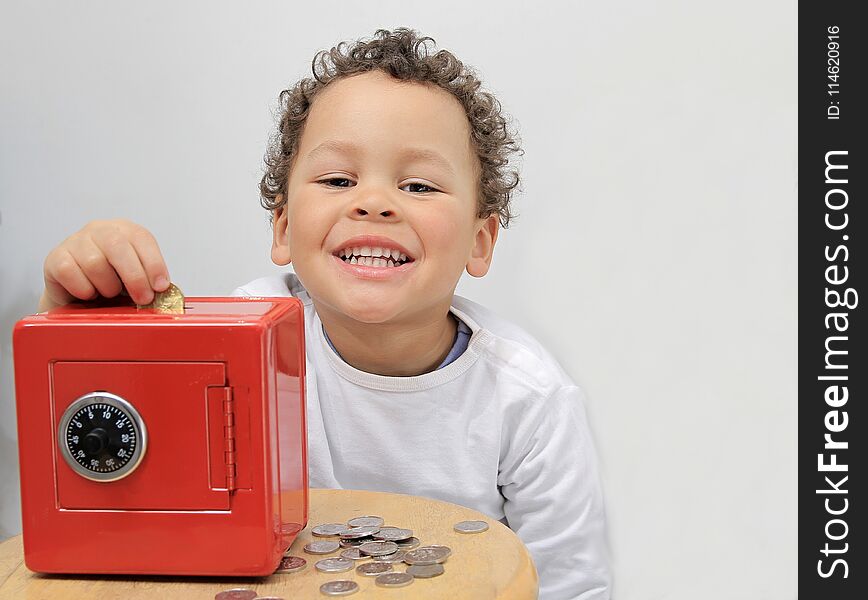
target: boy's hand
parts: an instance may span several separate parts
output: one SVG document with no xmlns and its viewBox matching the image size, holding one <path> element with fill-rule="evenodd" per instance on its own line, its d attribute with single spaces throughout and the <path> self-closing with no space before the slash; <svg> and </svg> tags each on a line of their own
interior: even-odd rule
<svg viewBox="0 0 868 600">
<path fill-rule="evenodd" d="M 155 291 L 163 291 L 169 287 L 170 281 L 169 274 L 156 240 L 148 230 L 125 219 L 92 221 L 79 231 L 70 236 L 48 254 L 44 263 L 44 277 L 45 289 L 39 303 L 39 313 L 78 299 L 91 300 L 100 295 L 110 299 L 125 290 L 137 304 L 147 304 L 153 300 Z"/>
</svg>

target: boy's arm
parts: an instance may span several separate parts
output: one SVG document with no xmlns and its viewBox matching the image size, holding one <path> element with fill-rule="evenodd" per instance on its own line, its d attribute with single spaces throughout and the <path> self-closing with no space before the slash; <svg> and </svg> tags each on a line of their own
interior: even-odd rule
<svg viewBox="0 0 868 600">
<path fill-rule="evenodd" d="M 504 510 L 510 526 L 528 547 L 538 571 L 540 586 L 540 600 L 606 600 L 610 599 L 611 577 L 603 500 L 597 466 L 597 458 L 586 418 L 581 390 L 574 384 L 560 388 L 523 418 L 500 469 L 498 481 L 505 499 Z"/>
</svg>

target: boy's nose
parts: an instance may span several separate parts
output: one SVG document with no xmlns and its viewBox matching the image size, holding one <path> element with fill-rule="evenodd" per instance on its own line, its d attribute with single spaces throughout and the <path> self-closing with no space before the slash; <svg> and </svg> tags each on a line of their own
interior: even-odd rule
<svg viewBox="0 0 868 600">
<path fill-rule="evenodd" d="M 362 216 L 366 216 L 368 213 L 368 211 L 362 208 L 357 208 L 356 210 L 358 215 Z M 384 210 L 379 213 L 382 217 L 383 216 L 387 217 L 392 215 L 392 211 L 390 210 Z"/>
<path fill-rule="evenodd" d="M 349 214 L 356 218 L 395 218 L 398 214 L 397 210 L 398 206 L 398 200 L 391 195 L 389 190 L 382 187 L 373 185 L 364 189 L 360 185 L 357 189 L 357 194 L 351 200 L 351 209 Z"/>
</svg>

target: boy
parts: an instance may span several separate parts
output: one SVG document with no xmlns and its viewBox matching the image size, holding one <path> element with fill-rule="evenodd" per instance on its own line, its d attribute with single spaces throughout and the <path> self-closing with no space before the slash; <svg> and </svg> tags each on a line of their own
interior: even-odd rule
<svg viewBox="0 0 868 600">
<path fill-rule="evenodd" d="M 504 125 L 498 101 L 478 89 L 479 81 L 452 55 L 444 50 L 430 57 L 414 31 L 378 31 L 375 38 L 341 52 L 343 44 L 314 58 L 314 76 L 281 93 L 281 126 L 267 153 L 260 194 L 273 222 L 272 260 L 280 265 L 294 264 L 295 273 L 258 279 L 234 290 L 234 295 L 298 297 L 304 302 L 308 366 L 307 399 L 310 486 L 315 487 L 368 489 L 426 496 L 469 506 L 509 525 L 528 546 L 540 576 L 540 598 L 608 599 L 610 587 L 603 506 L 593 446 L 584 413 L 582 393 L 554 359 L 532 336 L 477 304 L 453 294 L 462 270 L 481 278 L 489 269 L 500 224 L 508 225 L 510 192 L 518 183 L 517 173 L 502 173 L 508 151 L 518 149 Z M 168 273 L 155 241 L 147 231 L 126 221 L 93 222 L 52 251 L 45 262 L 45 290 L 40 311 L 76 298 L 118 295 L 124 286 L 137 303 L 146 303 L 169 284 Z"/>
</svg>

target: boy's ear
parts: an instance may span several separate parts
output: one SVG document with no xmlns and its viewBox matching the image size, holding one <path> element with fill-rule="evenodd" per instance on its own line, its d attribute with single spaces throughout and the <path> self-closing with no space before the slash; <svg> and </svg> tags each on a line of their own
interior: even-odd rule
<svg viewBox="0 0 868 600">
<path fill-rule="evenodd" d="M 496 213 L 486 218 L 477 231 L 471 254 L 466 266 L 467 273 L 475 277 L 481 277 L 485 275 L 489 269 L 492 260 L 494 247 L 496 242 L 499 230 L 499 217 Z"/>
<path fill-rule="evenodd" d="M 282 266 L 289 264 L 291 261 L 289 246 L 289 227 L 286 204 L 285 203 L 279 208 L 274 210 L 273 217 L 273 243 L 271 253 L 272 261 L 276 264 Z"/>
</svg>

